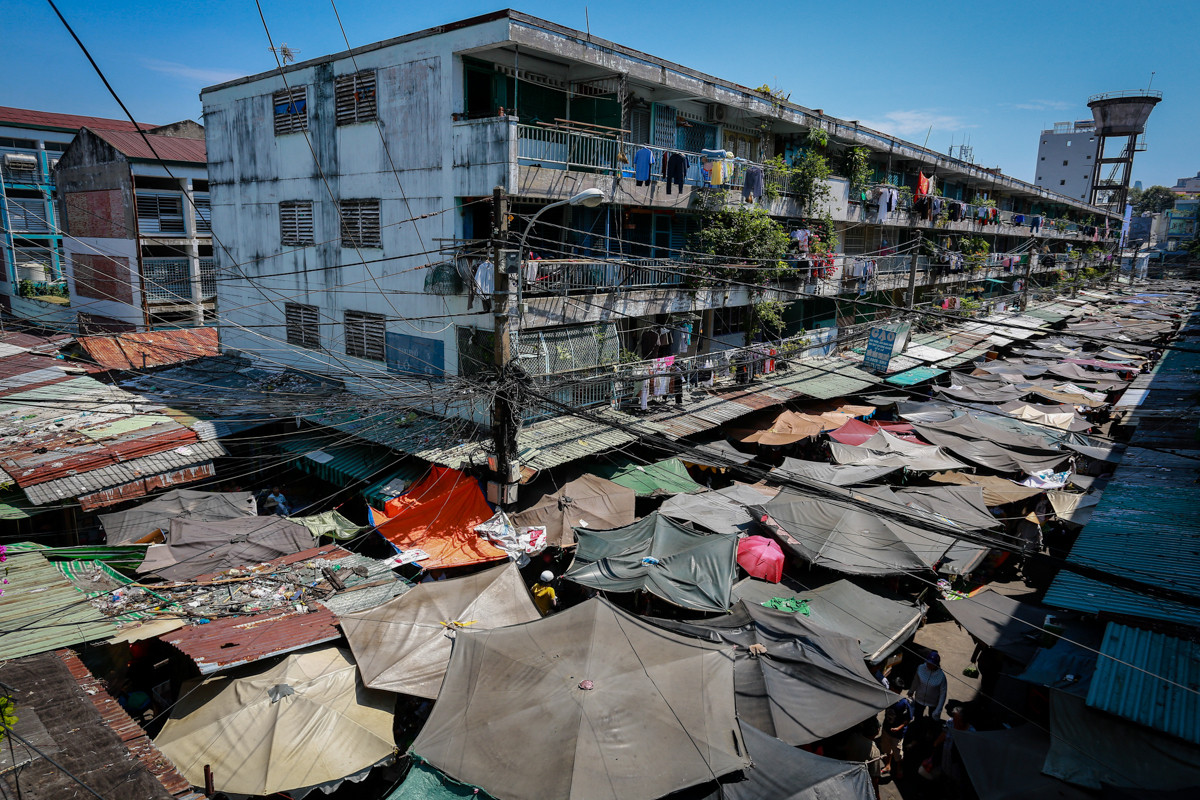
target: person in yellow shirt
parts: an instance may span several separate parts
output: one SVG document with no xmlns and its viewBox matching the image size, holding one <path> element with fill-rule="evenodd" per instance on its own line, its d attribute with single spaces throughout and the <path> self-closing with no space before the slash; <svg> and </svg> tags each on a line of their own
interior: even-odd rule
<svg viewBox="0 0 1200 800">
<path fill-rule="evenodd" d="M 534 583 L 531 590 L 535 604 L 544 616 L 549 614 L 559 605 L 556 592 L 552 585 L 555 577 L 552 571 L 546 569 L 539 577 L 539 581 Z"/>
</svg>

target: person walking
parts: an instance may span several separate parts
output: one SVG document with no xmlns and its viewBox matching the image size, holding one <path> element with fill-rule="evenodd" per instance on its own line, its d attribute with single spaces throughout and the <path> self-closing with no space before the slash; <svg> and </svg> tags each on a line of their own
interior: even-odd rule
<svg viewBox="0 0 1200 800">
<path fill-rule="evenodd" d="M 934 719 L 940 718 L 947 698 L 947 680 L 940 666 L 940 656 L 937 651 L 931 651 L 924 664 L 917 668 L 910 693 L 914 706 L 914 716 L 918 718 L 923 717 L 928 709 Z"/>
<path fill-rule="evenodd" d="M 903 695 L 904 683 L 901 677 L 894 677 L 890 683 L 890 688 L 899 695 L 897 701 L 884 712 L 884 719 L 879 744 L 883 759 L 882 772 L 883 777 L 891 776 L 894 780 L 902 777 L 902 743 L 908 726 L 915 718 L 912 702 Z"/>
</svg>

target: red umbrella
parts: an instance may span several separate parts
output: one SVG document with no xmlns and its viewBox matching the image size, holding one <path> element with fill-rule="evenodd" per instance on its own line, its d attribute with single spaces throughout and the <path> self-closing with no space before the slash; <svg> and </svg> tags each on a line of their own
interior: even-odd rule
<svg viewBox="0 0 1200 800">
<path fill-rule="evenodd" d="M 762 536 L 753 535 L 739 541 L 737 551 L 737 562 L 749 575 L 774 583 L 779 583 L 782 577 L 785 557 L 780 545 L 773 540 Z"/>
</svg>

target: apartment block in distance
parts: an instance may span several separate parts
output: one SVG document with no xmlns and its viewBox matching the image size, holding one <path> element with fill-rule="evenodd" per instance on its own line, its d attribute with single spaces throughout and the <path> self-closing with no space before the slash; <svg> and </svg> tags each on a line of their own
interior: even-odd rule
<svg viewBox="0 0 1200 800">
<path fill-rule="evenodd" d="M 216 295 L 203 128 L 195 122 L 185 121 L 138 132 L 89 126 L 81 128 L 59 159 L 56 176 L 65 216 L 64 269 L 79 330 L 85 333 L 143 330 L 201 324 L 214 317 Z"/>
<path fill-rule="evenodd" d="M 506 9 L 209 87 L 203 93 L 214 226 L 226 247 L 217 253 L 224 346 L 343 379 L 353 391 L 404 396 L 397 383 L 470 375 L 491 363 L 493 318 L 478 295 L 492 227 L 492 189 L 502 186 L 511 200 L 510 248 L 528 230 L 528 250 L 539 255 L 522 269 L 519 358 L 534 381 L 638 358 L 699 354 L 744 343 L 752 305 L 762 299 L 802 297 L 789 308 L 790 324 L 834 338 L 848 319 L 835 301 L 843 295 L 901 303 L 913 270 L 917 296 L 925 299 L 957 280 L 917 246 L 919 239 L 952 247 L 964 236 L 985 236 L 994 255 L 1032 246 L 1064 253 L 1070 244 L 1093 241 L 1108 215 L 1057 188 L 1036 186 L 862 126 L 552 22 Z M 817 281 L 803 256 L 785 285 L 699 284 L 690 243 L 712 205 L 757 208 L 801 232 L 830 219 L 841 244 Z M 867 183 L 838 173 L 828 181 L 828 197 L 812 205 L 774 171 L 803 157 L 817 139 L 837 173 L 851 147 L 867 154 Z M 446 392 L 440 411 L 480 421 L 487 417 L 486 392 L 456 408 L 457 394 Z M 921 177 L 932 177 L 945 212 L 939 217 L 911 203 Z M 971 278 L 1011 287 L 1020 276 L 998 256 Z M 533 214 L 589 189 L 602 190 L 603 203 L 549 208 L 530 229 Z M 563 398 L 578 407 L 615 401 L 600 395 Z M 858 269 L 863 257 L 871 258 L 871 278 Z M 667 326 L 681 336 L 648 335 Z"/>
<path fill-rule="evenodd" d="M 1053 128 L 1041 131 L 1039 143 L 1035 182 L 1038 187 L 1081 201 L 1087 201 L 1090 192 L 1098 143 L 1094 120 L 1089 119 L 1055 123 Z"/>
</svg>

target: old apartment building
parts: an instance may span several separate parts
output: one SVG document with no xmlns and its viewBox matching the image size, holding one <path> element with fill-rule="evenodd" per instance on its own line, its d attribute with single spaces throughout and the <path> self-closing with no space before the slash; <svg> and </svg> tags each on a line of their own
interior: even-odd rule
<svg viewBox="0 0 1200 800">
<path fill-rule="evenodd" d="M 361 392 L 395 392 L 393 379 L 465 375 L 490 359 L 493 318 L 477 294 L 489 292 L 493 188 L 507 192 L 510 246 L 527 235 L 520 287 L 519 354 L 534 376 L 664 354 L 663 345 L 642 347 L 647 331 L 669 328 L 672 352 L 692 354 L 744 341 L 749 307 L 766 297 L 795 298 L 790 323 L 831 336 L 848 320 L 834 302 L 841 295 L 902 303 L 911 277 L 918 301 L 936 297 L 963 279 L 952 256 L 964 236 L 986 239 L 989 252 L 970 275 L 1010 287 L 1023 274 L 1009 254 L 1091 248 L 1120 223 L 1081 201 L 947 156 L 861 125 L 510 9 L 434 28 L 209 87 L 203 92 L 213 223 L 228 250 L 216 253 L 223 346 L 344 379 Z M 780 279 L 764 287 L 737 280 L 714 283 L 695 280 L 693 236 L 714 207 L 762 208 L 802 241 Z M 833 170 L 819 196 L 795 180 L 792 170 L 811 151 L 822 153 Z M 811 235 L 832 226 L 839 244 L 829 258 Z M 598 206 L 558 204 L 590 188 L 604 193 Z M 486 419 L 485 407 L 452 409 L 451 413 Z"/>
</svg>

